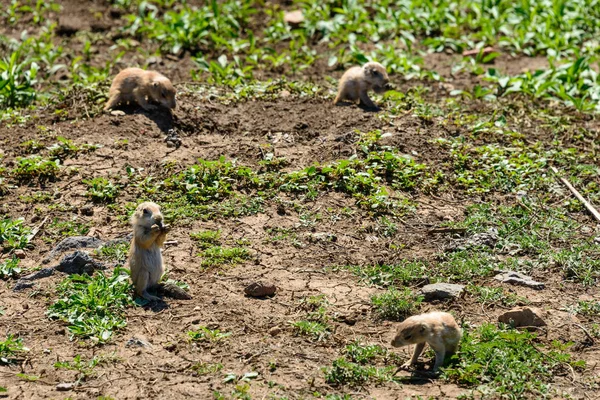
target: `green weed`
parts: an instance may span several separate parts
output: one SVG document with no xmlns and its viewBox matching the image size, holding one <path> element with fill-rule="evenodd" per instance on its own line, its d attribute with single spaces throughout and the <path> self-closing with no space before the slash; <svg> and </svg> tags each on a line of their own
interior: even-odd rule
<svg viewBox="0 0 600 400">
<path fill-rule="evenodd" d="M 21 338 L 16 338 L 14 335 L 8 334 L 5 340 L 0 342 L 0 365 L 6 365 L 14 363 L 16 361 L 16 357 L 20 354 L 29 351 L 29 349 L 23 346 L 23 342 Z"/>
<path fill-rule="evenodd" d="M 380 318 L 391 320 L 400 321 L 416 313 L 420 304 L 423 300 L 423 296 L 414 294 L 410 288 L 405 288 L 402 290 L 395 289 L 394 287 L 390 287 L 387 292 L 380 295 L 374 295 L 371 299 L 373 307 Z"/>
<path fill-rule="evenodd" d="M 19 259 L 13 256 L 12 258 L 4 261 L 0 263 L 0 279 L 5 279 L 14 278 L 18 276 L 22 269 L 18 266 L 20 261 Z"/>
<path fill-rule="evenodd" d="M 115 361 L 115 356 L 95 356 L 92 358 L 87 360 L 82 358 L 83 357 L 79 354 L 74 357 L 72 361 L 58 361 L 54 364 L 54 368 L 59 369 L 64 369 L 78 372 L 78 381 L 85 380 L 96 375 L 95 368 L 100 365 L 107 364 Z"/>
<path fill-rule="evenodd" d="M 86 195 L 96 202 L 101 202 L 110 203 L 114 202 L 119 193 L 120 187 L 111 182 L 107 178 L 101 177 L 91 178 L 93 179 L 82 180 L 88 186 L 88 190 Z"/>
<path fill-rule="evenodd" d="M 60 171 L 60 163 L 58 159 L 54 161 L 45 159 L 39 156 L 31 156 L 26 158 L 17 158 L 17 165 L 11 172 L 12 176 L 19 182 L 30 182 L 36 179 L 40 182 L 43 182 L 56 179 Z"/>
<path fill-rule="evenodd" d="M 31 230 L 27 226 L 23 225 L 23 219 L 18 219 L 14 220 L 10 219 L 0 220 L 0 244 L 2 247 L 3 251 L 8 251 L 14 249 L 24 249 L 29 245 Z"/>
<path fill-rule="evenodd" d="M 200 326 L 196 331 L 188 331 L 187 334 L 191 341 L 198 342 L 207 342 L 216 343 L 221 341 L 231 336 L 231 332 L 222 332 L 218 329 L 212 330 L 204 326 Z"/>
<path fill-rule="evenodd" d="M 50 319 L 58 319 L 67 323 L 69 332 L 74 336 L 90 338 L 95 342 L 103 343 L 110 340 L 114 332 L 125 327 L 124 309 L 134 304 L 130 295 L 131 287 L 128 281 L 130 277 L 126 274 L 121 274 L 121 268 L 114 269 L 113 276 L 106 276 L 102 273 L 98 272 L 92 276 L 84 275 L 71 275 L 61 282 L 57 288 L 59 298 L 48 309 L 47 314 Z"/>
</svg>

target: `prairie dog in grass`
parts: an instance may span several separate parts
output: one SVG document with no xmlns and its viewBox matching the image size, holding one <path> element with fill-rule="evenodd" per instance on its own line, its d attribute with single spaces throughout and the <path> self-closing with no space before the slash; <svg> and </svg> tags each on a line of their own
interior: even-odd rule
<svg viewBox="0 0 600 400">
<path fill-rule="evenodd" d="M 338 93 L 334 101 L 334 105 L 342 101 L 349 101 L 353 103 L 359 102 L 360 105 L 370 109 L 379 109 L 368 96 L 368 91 L 373 90 L 377 93 L 382 93 L 390 89 L 389 84 L 389 79 L 385 67 L 376 62 L 369 62 L 361 67 L 353 67 L 347 70 L 340 79 L 339 84 Z"/>
<path fill-rule="evenodd" d="M 171 109 L 176 107 L 175 95 L 176 91 L 170 80 L 161 74 L 155 71 L 148 71 L 137 68 L 127 68 L 116 74 L 109 91 L 109 98 L 104 108 L 105 111 L 113 108 L 120 104 L 129 103 L 136 103 L 146 110 L 151 110 L 156 107 L 151 102 L 159 104 L 164 107 Z"/>
<path fill-rule="evenodd" d="M 131 278 L 137 295 L 149 301 L 160 299 L 155 296 L 151 295 L 146 291 L 150 288 L 156 287 L 164 271 L 163 260 L 160 248 L 162 247 L 166 239 L 166 235 L 170 230 L 170 225 L 163 225 L 163 217 L 160 208 L 157 204 L 150 202 L 144 202 L 137 207 L 131 219 L 131 223 L 133 227 L 133 236 L 129 252 L 129 265 L 131 273 Z"/>
<path fill-rule="evenodd" d="M 410 317 L 399 324 L 396 334 L 391 343 L 393 347 L 400 347 L 412 344 L 416 345 L 413 355 L 410 361 L 404 364 L 401 368 L 406 368 L 416 363 L 418 358 L 422 352 L 427 342 L 435 352 L 435 363 L 433 369 L 434 374 L 442 366 L 446 355 L 455 353 L 462 337 L 462 331 L 451 314 L 443 312 L 431 312 Z"/>
</svg>

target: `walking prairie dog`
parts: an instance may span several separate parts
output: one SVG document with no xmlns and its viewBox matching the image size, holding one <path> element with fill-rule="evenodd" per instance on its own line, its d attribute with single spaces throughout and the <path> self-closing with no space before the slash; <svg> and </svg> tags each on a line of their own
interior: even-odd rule
<svg viewBox="0 0 600 400">
<path fill-rule="evenodd" d="M 108 110 L 120 104 L 127 103 L 136 103 L 146 110 L 151 110 L 156 107 L 150 102 L 159 104 L 166 108 L 173 109 L 176 107 L 175 95 L 176 91 L 170 80 L 161 74 L 155 71 L 146 71 L 139 68 L 127 68 L 118 73 L 113 81 L 109 91 L 109 98 L 103 110 Z"/>
<path fill-rule="evenodd" d="M 403 321 L 398 327 L 397 333 L 391 343 L 395 347 L 400 347 L 412 344 L 416 344 L 412 359 L 401 367 L 406 368 L 416 363 L 418 358 L 422 352 L 426 343 L 430 345 L 435 352 L 435 363 L 432 372 L 436 372 L 443 364 L 445 356 L 456 352 L 462 336 L 462 331 L 451 314 L 443 312 L 433 312 L 410 317 Z"/>
<path fill-rule="evenodd" d="M 344 73 L 339 82 L 338 93 L 334 101 L 334 104 L 347 100 L 353 103 L 359 102 L 360 105 L 370 109 L 377 109 L 377 107 L 368 96 L 368 91 L 373 90 L 377 93 L 382 93 L 389 89 L 389 79 L 385 67 L 376 62 L 369 62 L 361 67 L 352 67 Z"/>
<path fill-rule="evenodd" d="M 137 207 L 131 219 L 131 223 L 133 227 L 133 236 L 129 252 L 129 263 L 131 274 L 131 278 L 137 295 L 149 301 L 160 299 L 155 296 L 151 295 L 146 291 L 150 288 L 156 287 L 164 271 L 163 260 L 160 248 L 162 247 L 166 239 L 166 235 L 170 230 L 170 225 L 163 225 L 163 216 L 158 205 L 151 202 L 144 202 Z"/>
</svg>

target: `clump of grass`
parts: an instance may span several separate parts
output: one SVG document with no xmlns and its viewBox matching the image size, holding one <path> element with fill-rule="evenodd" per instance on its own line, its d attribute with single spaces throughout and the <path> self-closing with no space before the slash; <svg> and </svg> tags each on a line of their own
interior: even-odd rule
<svg viewBox="0 0 600 400">
<path fill-rule="evenodd" d="M 57 136 L 57 141 L 59 142 L 53 145 L 48 148 L 49 154 L 52 159 L 58 159 L 63 160 L 70 156 L 75 156 L 80 153 L 88 153 L 95 150 L 101 146 L 97 145 L 85 144 L 77 145 L 72 141 L 61 136 Z"/>
<path fill-rule="evenodd" d="M 324 295 L 309 296 L 302 299 L 299 304 L 300 309 L 307 311 L 305 319 L 298 321 L 290 322 L 290 323 L 294 330 L 295 334 L 309 337 L 311 340 L 320 341 L 325 339 L 331 335 L 332 328 L 329 324 L 330 318 L 327 311 L 327 307 L 329 303 Z"/>
<path fill-rule="evenodd" d="M 13 256 L 12 258 L 2 262 L 0 262 L 0 279 L 15 278 L 21 272 L 21 268 L 18 266 L 20 261 L 19 259 Z"/>
<path fill-rule="evenodd" d="M 90 228 L 84 223 L 78 222 L 74 220 L 61 221 L 55 218 L 48 226 L 48 231 L 60 237 L 80 236 L 88 234 Z M 47 238 L 48 241 L 53 241 L 52 237 Z"/>
<path fill-rule="evenodd" d="M 212 363 L 198 362 L 190 367 L 190 369 L 196 373 L 196 374 L 202 376 L 200 375 L 214 374 L 222 370 L 224 366 L 220 363 Z"/>
<path fill-rule="evenodd" d="M 325 378 L 326 382 L 332 385 L 347 385 L 355 387 L 363 385 L 370 382 L 377 383 L 385 383 L 393 380 L 393 373 L 396 367 L 392 366 L 382 367 L 379 368 L 371 365 L 363 365 L 349 361 L 344 358 L 339 358 L 333 362 L 332 367 L 325 369 Z"/>
<path fill-rule="evenodd" d="M 219 342 L 231 336 L 231 332 L 222 332 L 217 329 L 212 330 L 204 326 L 199 326 L 197 330 L 193 331 L 188 331 L 187 334 L 191 341 L 198 342 L 207 342 L 214 343 Z"/>
<path fill-rule="evenodd" d="M 20 354 L 29 351 L 29 349 L 23 346 L 23 342 L 21 338 L 16 338 L 13 334 L 8 334 L 5 340 L 0 342 L 0 365 L 6 365 L 14 363 L 16 361 L 16 357 Z"/>
<path fill-rule="evenodd" d="M 238 247 L 227 248 L 220 246 L 214 246 L 208 248 L 199 254 L 203 259 L 201 263 L 201 268 L 211 268 L 216 266 L 229 265 L 235 265 L 244 261 L 250 258 L 250 253 L 246 248 Z"/>
<path fill-rule="evenodd" d="M 402 290 L 398 290 L 392 287 L 390 287 L 387 292 L 380 295 L 376 295 L 371 298 L 372 304 L 380 318 L 395 321 L 401 321 L 411 315 L 416 313 L 420 304 L 423 300 L 423 296 L 414 294 L 410 288 L 405 288 Z"/>
<path fill-rule="evenodd" d="M 94 254 L 104 261 L 110 261 L 115 262 L 119 264 L 124 264 L 127 258 L 130 245 L 130 242 L 116 242 L 116 243 L 104 245 L 94 251 Z"/>
<path fill-rule="evenodd" d="M 426 265 L 421 261 L 403 261 L 397 264 L 385 264 L 367 265 L 363 266 L 355 265 L 344 266 L 343 268 L 348 270 L 370 284 L 378 285 L 386 287 L 392 285 L 404 285 L 423 277 L 426 270 Z"/>
<path fill-rule="evenodd" d="M 107 178 L 101 177 L 98 177 L 82 181 L 88 186 L 88 190 L 86 195 L 96 202 L 110 203 L 114 202 L 120 190 L 119 186 L 111 182 Z"/>
<path fill-rule="evenodd" d="M 575 308 L 577 313 L 582 315 L 591 316 L 600 316 L 600 301 L 592 302 L 594 301 L 579 301 Z"/>
<path fill-rule="evenodd" d="M 14 249 L 24 249 L 29 245 L 31 230 L 27 227 L 23 225 L 23 219 L 18 219 L 14 220 L 10 219 L 0 220 L 0 244 L 5 252 Z"/>
<path fill-rule="evenodd" d="M 202 249 L 206 249 L 220 244 L 221 233 L 219 230 L 215 231 L 208 230 L 195 233 L 190 233 L 190 237 L 194 240 L 197 246 Z"/>
<path fill-rule="evenodd" d="M 13 177 L 20 182 L 30 182 L 36 179 L 41 183 L 50 180 L 54 180 L 60 171 L 60 162 L 57 160 L 54 161 L 46 159 L 36 155 L 25 158 L 17 158 L 17 165 L 11 172 Z"/>
<path fill-rule="evenodd" d="M 59 369 L 64 369 L 79 372 L 77 380 L 81 381 L 96 375 L 95 368 L 100 365 L 110 363 L 116 360 L 114 356 L 94 356 L 93 358 L 86 360 L 79 354 L 74 357 L 72 361 L 58 361 L 54 364 L 54 368 Z"/>
<path fill-rule="evenodd" d="M 301 320 L 301 321 L 292 322 L 291 324 L 294 329 L 294 332 L 298 335 L 307 336 L 316 341 L 320 341 L 326 338 L 330 335 L 330 326 L 322 322 L 316 321 Z"/>
<path fill-rule="evenodd" d="M 122 269 L 116 268 L 111 276 L 106 276 L 102 273 L 97 273 L 92 276 L 84 275 L 71 275 L 61 282 L 57 289 L 59 299 L 50 306 L 47 312 L 49 318 L 62 320 L 68 324 L 68 329 L 72 336 L 78 336 L 84 338 L 90 338 L 95 342 L 103 343 L 109 341 L 114 332 L 125 327 L 126 323 L 123 310 L 134 304 L 130 294 L 131 286 L 128 281 L 130 277 L 126 274 L 121 274 Z"/>
<path fill-rule="evenodd" d="M 529 301 L 525 298 L 516 295 L 516 294 L 505 291 L 502 287 L 485 287 L 472 285 L 468 287 L 468 291 L 476 297 L 476 301 L 483 304 L 500 304 L 504 306 L 511 307 L 516 305 L 529 304 Z"/>
<path fill-rule="evenodd" d="M 477 386 L 479 390 L 493 397 L 525 398 L 542 396 L 550 392 L 549 382 L 569 366 L 578 368 L 585 366 L 585 361 L 573 361 L 571 356 L 563 351 L 571 344 L 564 345 L 554 341 L 549 348 L 543 349 L 541 345 L 536 342 L 536 335 L 525 331 L 498 328 L 491 324 L 484 324 L 474 331 L 465 333 L 457 354 L 452 357 L 455 364 L 444 369 L 444 378 L 462 385 Z"/>
</svg>

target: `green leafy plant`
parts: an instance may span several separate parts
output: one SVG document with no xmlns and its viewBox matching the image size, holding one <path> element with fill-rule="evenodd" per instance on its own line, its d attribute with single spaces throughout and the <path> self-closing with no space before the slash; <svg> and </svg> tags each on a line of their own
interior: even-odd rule
<svg viewBox="0 0 600 400">
<path fill-rule="evenodd" d="M 20 261 L 19 259 L 13 256 L 12 258 L 4 261 L 0 261 L 0 279 L 15 278 L 21 272 L 21 268 L 18 266 Z"/>
<path fill-rule="evenodd" d="M 5 340 L 0 342 L 0 365 L 5 365 L 14 363 L 16 361 L 16 357 L 20 354 L 29 351 L 29 349 L 23 346 L 22 338 L 18 338 L 11 334 L 8 334 Z"/>
<path fill-rule="evenodd" d="M 85 275 L 71 275 L 61 282 L 57 289 L 59 297 L 48 309 L 47 314 L 50 319 L 58 319 L 67 323 L 69 332 L 74 336 L 85 338 L 91 338 L 94 342 L 103 343 L 110 340 L 114 332 L 125 327 L 126 323 L 123 311 L 134 304 L 130 294 L 131 286 L 128 281 L 130 277 L 126 274 L 122 274 L 120 268 L 116 268 L 111 277 L 97 271 L 93 276 Z"/>
<path fill-rule="evenodd" d="M 17 181 L 24 182 L 31 181 L 36 179 L 40 182 L 43 182 L 55 179 L 60 171 L 60 163 L 58 159 L 54 161 L 45 159 L 39 156 L 34 155 L 26 158 L 17 158 L 17 166 L 12 170 L 12 174 Z"/>
<path fill-rule="evenodd" d="M 398 290 L 393 287 L 390 287 L 387 292 L 380 295 L 375 295 L 371 298 L 372 304 L 379 317 L 385 319 L 400 321 L 415 313 L 423 299 L 423 296 L 414 294 L 410 288 L 405 288 L 402 290 Z"/>
<path fill-rule="evenodd" d="M 119 193 L 120 187 L 111 182 L 107 178 L 101 177 L 91 178 L 93 179 L 82 180 L 88 186 L 88 190 L 86 195 L 96 202 L 103 202 L 110 203 L 114 202 Z"/>
<path fill-rule="evenodd" d="M 4 251 L 15 249 L 24 249 L 29 245 L 31 230 L 27 226 L 23 225 L 23 219 L 18 219 L 14 220 L 10 219 L 0 220 L 0 244 Z"/>
<path fill-rule="evenodd" d="M 193 331 L 188 331 L 187 334 L 191 341 L 198 342 L 209 342 L 214 343 L 219 342 L 231 336 L 231 332 L 222 332 L 217 329 L 212 330 L 204 326 L 200 326 L 197 330 Z"/>
</svg>

